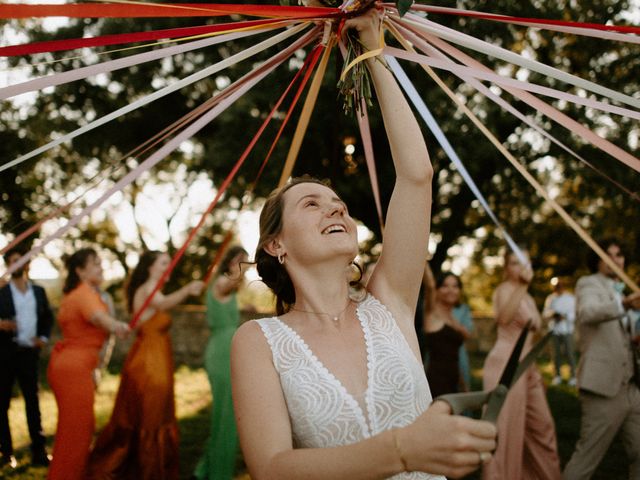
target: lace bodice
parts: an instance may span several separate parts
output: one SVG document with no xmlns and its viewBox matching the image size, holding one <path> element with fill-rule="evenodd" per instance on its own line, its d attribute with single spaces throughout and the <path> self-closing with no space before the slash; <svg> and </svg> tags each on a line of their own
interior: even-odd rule
<svg viewBox="0 0 640 480">
<path fill-rule="evenodd" d="M 389 311 L 374 296 L 368 295 L 358 306 L 356 312 L 366 341 L 368 377 L 367 388 L 364 394 L 365 411 L 334 375 L 321 363 L 304 341 L 295 331 L 276 317 L 257 320 L 271 348 L 275 367 L 279 375 L 292 426 L 294 447 L 298 448 L 331 447 L 355 443 L 387 430 L 408 425 L 427 408 L 431 401 L 431 396 L 422 365 L 418 361 Z M 418 472 L 395 475 L 393 479 L 427 479 L 444 478 Z"/>
</svg>

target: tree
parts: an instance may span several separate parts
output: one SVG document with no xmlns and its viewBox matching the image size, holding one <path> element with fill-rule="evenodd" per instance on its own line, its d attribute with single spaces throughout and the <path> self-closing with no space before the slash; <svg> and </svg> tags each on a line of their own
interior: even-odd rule
<svg viewBox="0 0 640 480">
<path fill-rule="evenodd" d="M 507 164 L 474 126 L 452 107 L 452 103 L 417 66 L 404 63 L 405 68 L 491 206 L 515 238 L 529 245 L 541 273 L 536 287 L 541 297 L 548 288 L 548 278 L 561 272 L 568 275 L 578 274 L 587 248 L 538 198 L 531 187 Z M 39 174 L 34 161 L 0 180 L 6 197 L 2 206 L 3 223 L 12 231 L 23 214 L 30 222 L 55 193 L 85 182 L 80 166 L 89 159 L 97 159 L 102 167 L 113 164 L 128 170 L 137 162 L 121 156 L 202 102 L 227 83 L 238 78 L 252 66 L 246 62 L 212 78 L 208 78 L 74 140 L 41 160 L 55 166 L 55 187 L 38 192 Z M 12 158 L 43 142 L 53 132 L 68 132 L 87 119 L 102 116 L 135 99 L 241 50 L 257 40 L 249 39 L 188 53 L 163 62 L 153 62 L 85 82 L 77 82 L 57 87 L 53 93 L 39 96 L 34 107 L 18 122 L 16 109 L 3 109 L 3 157 Z M 624 220 L 638 218 L 635 201 L 551 143 L 538 139 L 530 129 L 451 75 L 439 71 L 442 77 L 499 138 L 545 185 L 558 191 L 557 200 L 594 235 L 614 231 L 637 245 L 640 222 Z M 630 94 L 639 90 L 640 60 L 637 46 L 452 16 L 432 14 L 431 19 L 558 68 Z M 381 237 L 354 118 L 342 114 L 335 86 L 343 62 L 334 54 L 294 174 L 306 173 L 329 178 L 350 206 L 351 213 Z M 182 164 L 192 173 L 206 172 L 218 186 L 229 171 L 306 55 L 302 52 L 285 68 L 281 68 L 193 138 L 192 154 L 176 151 L 153 171 L 170 175 Z M 431 135 L 427 134 L 435 170 L 433 231 L 439 242 L 433 259 L 434 270 L 440 270 L 452 247 L 465 238 L 476 241 L 476 261 L 497 255 L 504 243 Z M 621 21 L 629 3 L 610 0 L 542 4 L 538 2 L 466 1 L 459 6 L 470 9 L 523 16 L 591 22 Z M 33 41 L 203 24 L 203 19 L 77 20 L 53 33 L 36 28 L 28 32 Z M 558 139 L 570 145 L 585 159 L 633 191 L 638 191 L 638 178 L 630 170 L 503 93 L 514 105 L 541 121 Z M 636 122 L 561 104 L 563 111 L 627 150 L 636 150 L 640 133 Z M 275 123 L 264 135 L 228 192 L 220 211 L 239 200 L 253 180 L 280 123 Z M 391 192 L 393 173 L 382 125 L 373 108 L 370 113 L 382 199 L 385 205 Z M 255 193 L 263 196 L 276 184 L 297 117 L 293 116 Z M 508 68 L 514 76 L 521 70 L 471 51 L 465 51 L 495 70 Z M 562 89 L 567 87 L 529 71 L 529 80 Z M 196 241 L 208 251 L 218 244 L 205 233 Z M 59 63 L 32 68 L 39 73 L 70 68 Z M 358 139 L 352 160 L 344 151 L 345 139 Z M 134 205 L 139 182 L 124 192 Z M 101 58 L 117 58 L 129 52 L 106 53 Z M 195 259 L 185 263 L 182 272 L 193 270 Z M 274 48 L 260 56 L 263 60 L 274 53 Z M 19 186 L 11 175 L 25 179 Z M 71 66 L 82 66 L 81 60 L 72 60 Z M 35 60 L 50 59 L 51 55 L 39 55 Z"/>
</svg>

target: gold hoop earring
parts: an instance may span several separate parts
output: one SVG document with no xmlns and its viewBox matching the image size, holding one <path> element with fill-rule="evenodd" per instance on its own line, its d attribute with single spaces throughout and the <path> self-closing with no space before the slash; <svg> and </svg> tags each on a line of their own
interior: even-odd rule
<svg viewBox="0 0 640 480">
<path fill-rule="evenodd" d="M 284 257 L 285 255 L 281 253 L 282 254 L 278 254 L 277 259 L 278 261 L 281 265 L 284 264 Z"/>
</svg>

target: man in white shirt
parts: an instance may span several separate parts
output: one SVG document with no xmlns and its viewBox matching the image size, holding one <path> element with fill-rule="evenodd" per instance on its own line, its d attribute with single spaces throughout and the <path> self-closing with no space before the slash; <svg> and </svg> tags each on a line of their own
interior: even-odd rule
<svg viewBox="0 0 640 480">
<path fill-rule="evenodd" d="M 549 326 L 552 332 L 552 338 L 554 346 L 554 358 L 555 376 L 551 383 L 557 385 L 562 382 L 561 369 L 564 360 L 567 361 L 570 367 L 570 373 L 569 386 L 576 386 L 576 368 L 573 339 L 575 319 L 575 312 L 576 304 L 574 295 L 565 290 L 565 281 L 556 277 L 556 283 L 554 287 L 554 292 L 548 296 L 545 302 L 543 313 L 544 318 L 549 322 Z"/>
<path fill-rule="evenodd" d="M 45 448 L 45 438 L 42 431 L 38 395 L 39 354 L 42 347 L 47 343 L 53 321 L 53 315 L 44 289 L 31 283 L 28 278 L 28 264 L 13 273 L 10 282 L 0 289 L 0 462 L 15 468 L 17 463 L 13 454 L 13 447 L 8 417 L 8 412 L 14 383 L 17 379 L 24 398 L 28 426 L 31 439 L 32 464 L 48 466 L 49 461 Z M 14 250 L 4 253 L 4 259 L 7 266 L 21 258 L 22 253 Z"/>
</svg>

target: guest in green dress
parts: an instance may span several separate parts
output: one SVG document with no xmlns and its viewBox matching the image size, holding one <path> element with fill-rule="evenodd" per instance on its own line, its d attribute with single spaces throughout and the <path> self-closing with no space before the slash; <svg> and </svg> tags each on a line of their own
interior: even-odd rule
<svg viewBox="0 0 640 480">
<path fill-rule="evenodd" d="M 231 392 L 230 361 L 230 347 L 232 338 L 239 324 L 240 316 L 236 296 L 236 292 L 244 280 L 243 264 L 248 262 L 247 253 L 241 246 L 230 247 L 220 264 L 219 268 L 206 293 L 206 319 L 211 332 L 205 352 L 205 365 L 212 391 L 213 398 L 210 435 L 203 455 L 197 465 L 194 474 L 195 479 L 229 480 L 233 478 L 238 441 Z"/>
</svg>

